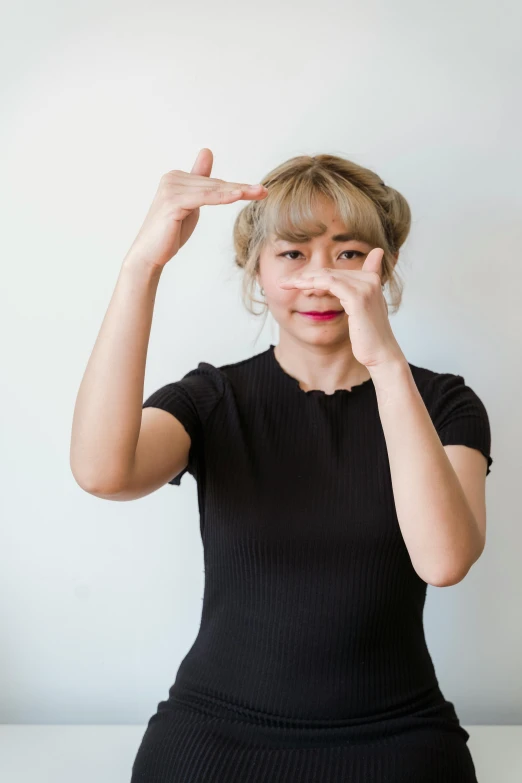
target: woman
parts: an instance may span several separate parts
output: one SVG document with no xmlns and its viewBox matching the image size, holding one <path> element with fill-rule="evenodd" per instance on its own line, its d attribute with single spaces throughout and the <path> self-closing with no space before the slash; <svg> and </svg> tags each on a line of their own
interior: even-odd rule
<svg viewBox="0 0 522 783">
<path fill-rule="evenodd" d="M 477 783 L 474 765 L 454 705 L 443 697 L 424 637 L 423 614 L 427 585 L 448 586 L 462 580 L 483 550 L 485 538 L 485 478 L 492 462 L 489 422 L 484 405 L 460 375 L 436 372 L 408 363 L 391 330 L 383 290 L 387 284 L 395 307 L 402 293 L 394 265 L 411 226 L 408 202 L 371 171 L 336 156 L 298 157 L 286 162 L 253 188 L 211 178 L 212 152 L 202 149 L 191 172 L 173 171 L 163 177 L 154 203 L 127 257 L 77 398 L 70 463 L 79 485 L 96 496 L 117 500 L 140 498 L 167 483 L 178 484 L 187 470 L 196 478 L 205 564 L 205 587 L 200 630 L 168 694 L 148 723 L 132 769 L 132 783 L 262 782 L 337 783 Z M 151 394 L 140 407 L 155 293 L 162 269 L 192 234 L 202 205 L 230 203 L 240 198 L 248 200 L 234 223 L 236 262 L 243 270 L 244 296 L 249 303 L 256 283 L 281 331 L 278 345 L 238 362 L 218 367 L 206 362 Z"/>
</svg>

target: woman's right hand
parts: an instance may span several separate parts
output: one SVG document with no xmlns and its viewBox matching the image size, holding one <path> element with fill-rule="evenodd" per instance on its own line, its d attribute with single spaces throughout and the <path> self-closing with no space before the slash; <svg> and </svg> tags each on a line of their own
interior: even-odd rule
<svg viewBox="0 0 522 783">
<path fill-rule="evenodd" d="M 193 233 L 199 218 L 200 206 L 207 205 L 227 204 L 242 199 L 258 200 L 265 197 L 269 191 L 261 185 L 248 185 L 244 183 L 230 182 L 210 177 L 213 163 L 213 155 L 210 149 L 204 147 L 199 153 L 190 173 L 178 170 L 169 171 L 161 177 L 159 187 L 140 230 L 130 249 L 128 254 L 141 259 L 148 265 L 162 268 L 178 251 L 187 241 Z"/>
</svg>

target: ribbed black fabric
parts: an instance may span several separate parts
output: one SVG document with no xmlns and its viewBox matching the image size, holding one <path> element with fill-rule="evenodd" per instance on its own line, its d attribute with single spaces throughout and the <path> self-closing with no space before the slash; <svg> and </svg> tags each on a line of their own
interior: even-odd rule
<svg viewBox="0 0 522 783">
<path fill-rule="evenodd" d="M 166 409 L 180 420 L 192 439 L 188 467 L 169 483 L 178 484 L 187 470 L 196 479 L 205 569 L 205 584 L 200 630 L 181 664 L 168 696 L 149 721 L 133 766 L 131 783 L 290 783 L 409 783 L 477 783 L 467 742 L 469 735 L 460 723 L 452 703 L 442 695 L 424 636 L 423 615 L 427 584 L 414 571 L 396 516 L 387 451 L 372 379 L 329 396 L 320 390 L 304 391 L 277 361 L 273 347 L 243 361 L 218 367 L 203 361 L 180 380 L 160 388 L 142 404 Z M 463 444 L 481 451 L 492 465 L 489 421 L 484 405 L 460 375 L 435 372 L 410 364 L 411 371 L 443 444 Z"/>
</svg>

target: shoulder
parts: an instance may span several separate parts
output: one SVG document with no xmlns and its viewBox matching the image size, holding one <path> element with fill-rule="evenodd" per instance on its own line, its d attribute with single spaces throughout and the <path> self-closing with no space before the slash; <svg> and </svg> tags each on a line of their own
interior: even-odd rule
<svg viewBox="0 0 522 783">
<path fill-rule="evenodd" d="M 261 386 L 261 382 L 268 372 L 268 358 L 266 350 L 244 358 L 215 367 L 214 370 L 219 373 L 223 384 L 232 394 L 236 394 L 250 396 L 251 392 L 255 391 Z"/>
<path fill-rule="evenodd" d="M 486 456 L 488 463 L 488 475 L 493 461 L 491 455 L 491 431 L 489 417 L 484 402 L 475 390 L 466 381 L 463 375 L 447 372 L 438 372 L 409 364 L 412 374 L 435 427 L 444 445 L 465 445 L 479 450 Z"/>
<path fill-rule="evenodd" d="M 221 365 L 216 369 L 224 375 L 229 380 L 237 380 L 243 377 L 247 377 L 261 370 L 264 366 L 267 356 L 267 349 L 255 354 L 227 364 Z"/>
<path fill-rule="evenodd" d="M 220 365 L 205 361 L 200 361 L 196 367 L 188 371 L 179 379 L 166 383 L 151 394 L 146 400 L 143 407 L 173 400 L 184 400 L 193 404 L 203 414 L 203 418 L 226 396 L 227 392 L 248 384 L 249 380 L 255 376 L 260 367 L 264 353 Z"/>
<path fill-rule="evenodd" d="M 470 412 L 475 411 L 487 416 L 484 403 L 477 393 L 466 381 L 463 375 L 449 372 L 440 372 L 432 370 L 409 363 L 415 382 L 428 408 L 433 409 L 434 413 L 439 412 L 443 409 L 447 412 L 456 407 L 461 408 L 467 404 Z"/>
</svg>

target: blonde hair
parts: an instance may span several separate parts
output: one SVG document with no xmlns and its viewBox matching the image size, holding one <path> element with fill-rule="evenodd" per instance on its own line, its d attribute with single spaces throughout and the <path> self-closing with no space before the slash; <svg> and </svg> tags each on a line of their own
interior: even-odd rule
<svg viewBox="0 0 522 783">
<path fill-rule="evenodd" d="M 386 185 L 376 173 L 347 159 L 329 154 L 313 156 L 304 155 L 291 158 L 271 171 L 260 182 L 268 188 L 268 195 L 263 199 L 249 201 L 236 217 L 233 229 L 235 264 L 243 270 L 242 287 L 242 300 L 247 309 L 254 315 L 268 314 L 267 302 L 255 298 L 254 291 L 257 281 L 260 251 L 272 237 L 298 242 L 323 234 L 328 227 L 314 216 L 313 204 L 317 196 L 325 196 L 333 202 L 346 228 L 373 246 L 384 249 L 382 264 L 384 284 L 388 284 L 392 313 L 397 311 L 402 299 L 403 284 L 398 274 L 393 256 L 397 254 L 409 234 L 411 223 L 411 212 L 408 202 L 401 193 Z M 261 313 L 253 311 L 254 302 L 265 306 Z"/>
</svg>

